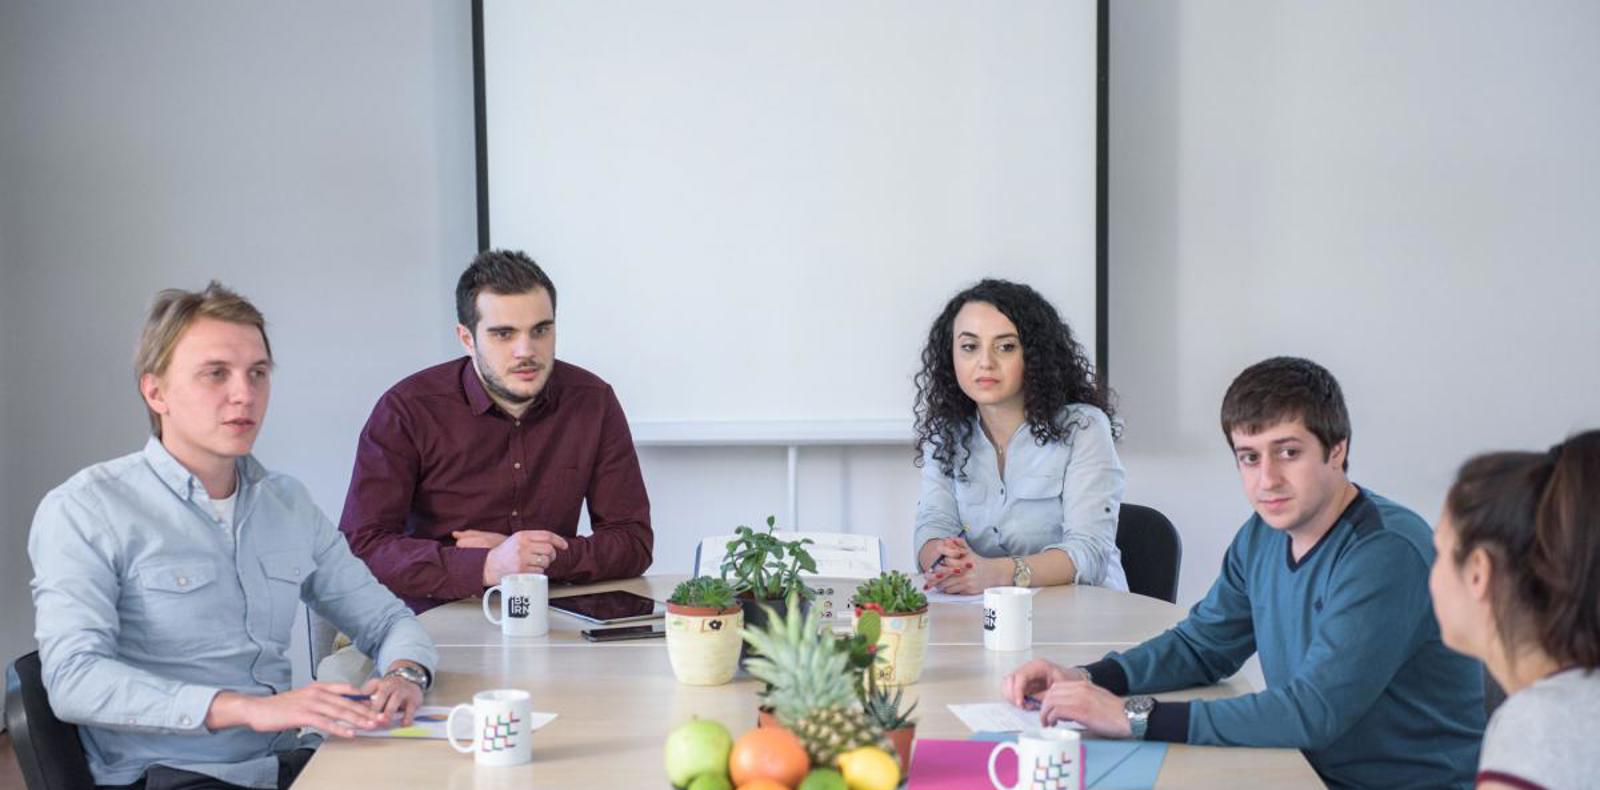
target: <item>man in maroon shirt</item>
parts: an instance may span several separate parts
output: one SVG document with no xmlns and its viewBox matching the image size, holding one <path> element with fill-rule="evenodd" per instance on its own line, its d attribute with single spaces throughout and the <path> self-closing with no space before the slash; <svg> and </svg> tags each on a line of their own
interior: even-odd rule
<svg viewBox="0 0 1600 790">
<path fill-rule="evenodd" d="M 480 253 L 459 279 L 456 291 L 459 338 L 468 356 L 423 370 L 400 381 L 379 399 L 361 435 L 340 528 L 377 577 L 418 613 L 442 603 L 475 595 L 510 573 L 543 572 L 553 581 L 586 582 L 640 575 L 651 564 L 653 543 L 648 501 L 626 418 L 611 388 L 597 376 L 555 358 L 555 287 L 546 274 L 523 253 L 497 250 Z M 579 508 L 587 500 L 593 535 L 577 535 Z"/>
</svg>

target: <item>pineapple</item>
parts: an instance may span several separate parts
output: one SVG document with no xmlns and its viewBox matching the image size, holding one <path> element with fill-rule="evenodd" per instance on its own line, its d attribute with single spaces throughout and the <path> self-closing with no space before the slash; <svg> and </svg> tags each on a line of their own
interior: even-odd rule
<svg viewBox="0 0 1600 790">
<path fill-rule="evenodd" d="M 803 742 L 814 766 L 833 766 L 839 754 L 861 746 L 877 746 L 893 753 L 893 747 L 885 738 L 882 730 L 859 705 L 830 707 L 811 711 L 806 717 L 788 726 Z"/>
<path fill-rule="evenodd" d="M 815 609 L 803 614 L 797 597 L 791 596 L 783 620 L 771 615 L 763 628 L 742 628 L 741 635 L 760 655 L 747 660 L 745 670 L 765 683 L 764 703 L 772 708 L 779 722 L 800 738 L 815 766 L 829 766 L 840 753 L 865 745 L 885 745 L 882 731 L 863 711 L 856 694 L 848 651 L 841 648 L 831 634 L 822 632 Z"/>
</svg>

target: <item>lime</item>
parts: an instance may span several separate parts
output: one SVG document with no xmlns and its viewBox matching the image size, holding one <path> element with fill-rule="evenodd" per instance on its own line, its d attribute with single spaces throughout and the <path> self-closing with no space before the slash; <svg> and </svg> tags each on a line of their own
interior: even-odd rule
<svg viewBox="0 0 1600 790">
<path fill-rule="evenodd" d="M 847 784 L 843 776 L 839 771 L 829 768 L 820 768 L 810 772 L 796 790 L 847 790 Z"/>
<path fill-rule="evenodd" d="M 732 783 L 726 774 L 715 772 L 698 775 L 690 782 L 684 790 L 733 790 Z"/>
</svg>

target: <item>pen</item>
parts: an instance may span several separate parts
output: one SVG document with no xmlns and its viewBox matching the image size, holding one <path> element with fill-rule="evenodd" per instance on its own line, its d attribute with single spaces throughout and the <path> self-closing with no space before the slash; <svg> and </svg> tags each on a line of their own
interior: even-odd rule
<svg viewBox="0 0 1600 790">
<path fill-rule="evenodd" d="M 344 694 L 343 697 L 348 700 L 360 702 L 370 701 L 372 696 L 365 694 Z"/>
<path fill-rule="evenodd" d="M 928 573 L 938 568 L 946 559 L 945 555 L 941 554 L 928 568 Z M 960 529 L 957 537 L 964 537 L 968 531 L 968 526 L 964 523 Z"/>
</svg>

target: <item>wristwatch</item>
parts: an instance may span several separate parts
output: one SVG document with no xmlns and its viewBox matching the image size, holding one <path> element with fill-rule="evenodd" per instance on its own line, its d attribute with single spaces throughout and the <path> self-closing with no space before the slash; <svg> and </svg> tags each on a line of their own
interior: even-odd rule
<svg viewBox="0 0 1600 790">
<path fill-rule="evenodd" d="M 1013 577 L 1013 584 L 1018 587 L 1030 587 L 1032 570 L 1024 558 L 1020 556 L 1011 557 L 1015 565 Z"/>
<path fill-rule="evenodd" d="M 394 676 L 418 685 L 423 691 L 427 691 L 431 685 L 431 673 L 424 669 L 409 665 L 400 665 L 386 672 L 384 677 Z"/>
<path fill-rule="evenodd" d="M 1132 739 L 1142 740 L 1147 732 L 1149 717 L 1155 706 L 1155 701 L 1152 696 L 1144 695 L 1128 697 L 1124 702 L 1124 711 L 1129 723 Z"/>
</svg>

